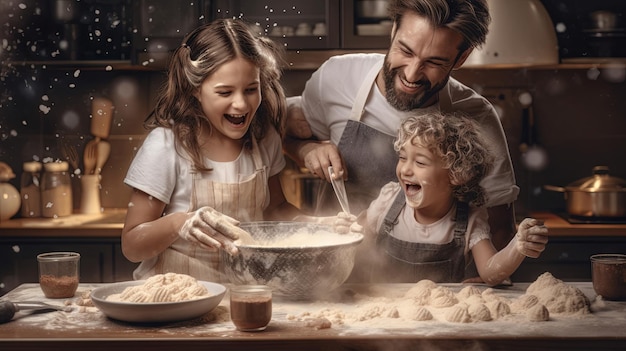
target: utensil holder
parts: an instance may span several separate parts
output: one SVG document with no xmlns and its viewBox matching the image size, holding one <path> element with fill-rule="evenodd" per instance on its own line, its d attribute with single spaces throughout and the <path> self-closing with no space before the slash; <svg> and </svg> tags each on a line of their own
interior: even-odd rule
<svg viewBox="0 0 626 351">
<path fill-rule="evenodd" d="M 100 192 L 100 175 L 83 175 L 81 178 L 81 197 L 80 212 L 84 214 L 96 214 L 101 213 Z"/>
</svg>

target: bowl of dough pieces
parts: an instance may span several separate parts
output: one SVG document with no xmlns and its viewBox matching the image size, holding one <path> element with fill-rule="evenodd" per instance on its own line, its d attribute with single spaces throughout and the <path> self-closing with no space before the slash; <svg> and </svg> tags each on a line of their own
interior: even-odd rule
<svg viewBox="0 0 626 351">
<path fill-rule="evenodd" d="M 335 289 L 346 281 L 353 269 L 357 247 L 363 239 L 363 235 L 358 233 L 340 234 L 334 232 L 331 226 L 319 224 L 298 222 L 256 222 L 242 223 L 241 227 L 252 235 L 253 242 L 244 242 L 238 243 L 239 254 L 234 257 L 220 249 L 221 262 L 226 275 L 232 284 L 258 284 L 271 286 L 274 295 L 297 300 L 314 298 Z"/>
<path fill-rule="evenodd" d="M 104 314 L 110 318 L 127 322 L 133 322 L 158 323 L 180 321 L 196 318 L 208 313 L 218 306 L 226 291 L 226 287 L 220 284 L 198 280 L 188 275 L 172 273 L 158 274 L 145 280 L 118 282 L 96 288 L 91 293 L 91 299 L 95 306 Z"/>
</svg>

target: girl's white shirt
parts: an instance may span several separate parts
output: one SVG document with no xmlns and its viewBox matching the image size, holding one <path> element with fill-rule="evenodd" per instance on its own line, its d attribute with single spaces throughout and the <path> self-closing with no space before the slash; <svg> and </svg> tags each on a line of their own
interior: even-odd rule
<svg viewBox="0 0 626 351">
<path fill-rule="evenodd" d="M 132 162 L 124 180 L 125 184 L 142 191 L 166 204 L 165 214 L 177 212 L 185 212 L 189 209 L 192 187 L 192 165 L 188 157 L 182 157 L 177 152 L 174 146 L 174 136 L 171 129 L 159 127 L 151 131 L 147 136 Z M 204 173 L 203 178 L 222 183 L 234 183 L 252 174 L 255 170 L 252 154 L 243 148 L 237 159 L 227 162 L 217 162 L 207 158 L 206 162 L 214 171 Z M 267 166 L 268 178 L 279 173 L 287 165 L 282 150 L 281 138 L 275 129 L 270 128 L 263 139 L 258 142 L 263 164 Z M 269 205 L 269 197 L 267 197 L 264 208 Z"/>
</svg>

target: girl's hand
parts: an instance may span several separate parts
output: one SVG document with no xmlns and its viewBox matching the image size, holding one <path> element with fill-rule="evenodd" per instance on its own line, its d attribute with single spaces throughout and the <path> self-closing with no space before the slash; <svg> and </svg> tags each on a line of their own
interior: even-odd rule
<svg viewBox="0 0 626 351">
<path fill-rule="evenodd" d="M 363 229 L 360 225 L 356 222 L 357 218 L 356 216 L 345 212 L 339 212 L 335 219 L 333 223 L 333 227 L 336 232 L 342 234 L 346 234 L 352 232 L 362 233 Z"/>
<path fill-rule="evenodd" d="M 244 237 L 248 234 L 238 226 L 240 222 L 207 206 L 190 213 L 188 218 L 181 227 L 178 233 L 180 237 L 186 240 L 197 244 L 205 248 L 222 248 L 232 255 L 238 254 L 238 250 L 236 246 L 233 242 L 241 237 Z"/>
<path fill-rule="evenodd" d="M 520 224 L 515 237 L 517 241 L 516 246 L 518 252 L 527 257 L 536 258 L 543 252 L 548 241 L 548 228 L 543 225 L 543 221 L 531 218 L 525 218 Z"/>
</svg>

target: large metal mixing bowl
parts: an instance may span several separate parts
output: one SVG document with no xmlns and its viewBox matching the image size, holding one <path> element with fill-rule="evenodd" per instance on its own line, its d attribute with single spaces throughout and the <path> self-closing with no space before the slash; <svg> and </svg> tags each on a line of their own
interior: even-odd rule
<svg viewBox="0 0 626 351">
<path fill-rule="evenodd" d="M 316 242 L 297 247 L 272 246 L 266 243 L 259 245 L 239 245 L 239 255 L 232 256 L 220 249 L 221 262 L 224 268 L 226 275 L 233 284 L 264 284 L 270 286 L 275 294 L 291 299 L 309 299 L 331 291 L 344 283 L 353 269 L 357 246 L 364 238 L 361 234 L 351 233 L 349 234 L 336 234 L 341 243 L 334 240 L 330 243 L 320 243 Z M 304 230 L 310 233 L 315 233 L 321 231 L 332 232 L 332 227 L 317 224 L 296 222 L 252 222 L 241 224 L 242 228 L 250 233 L 254 239 L 263 242 L 270 240 L 275 241 L 289 237 Z"/>
</svg>

